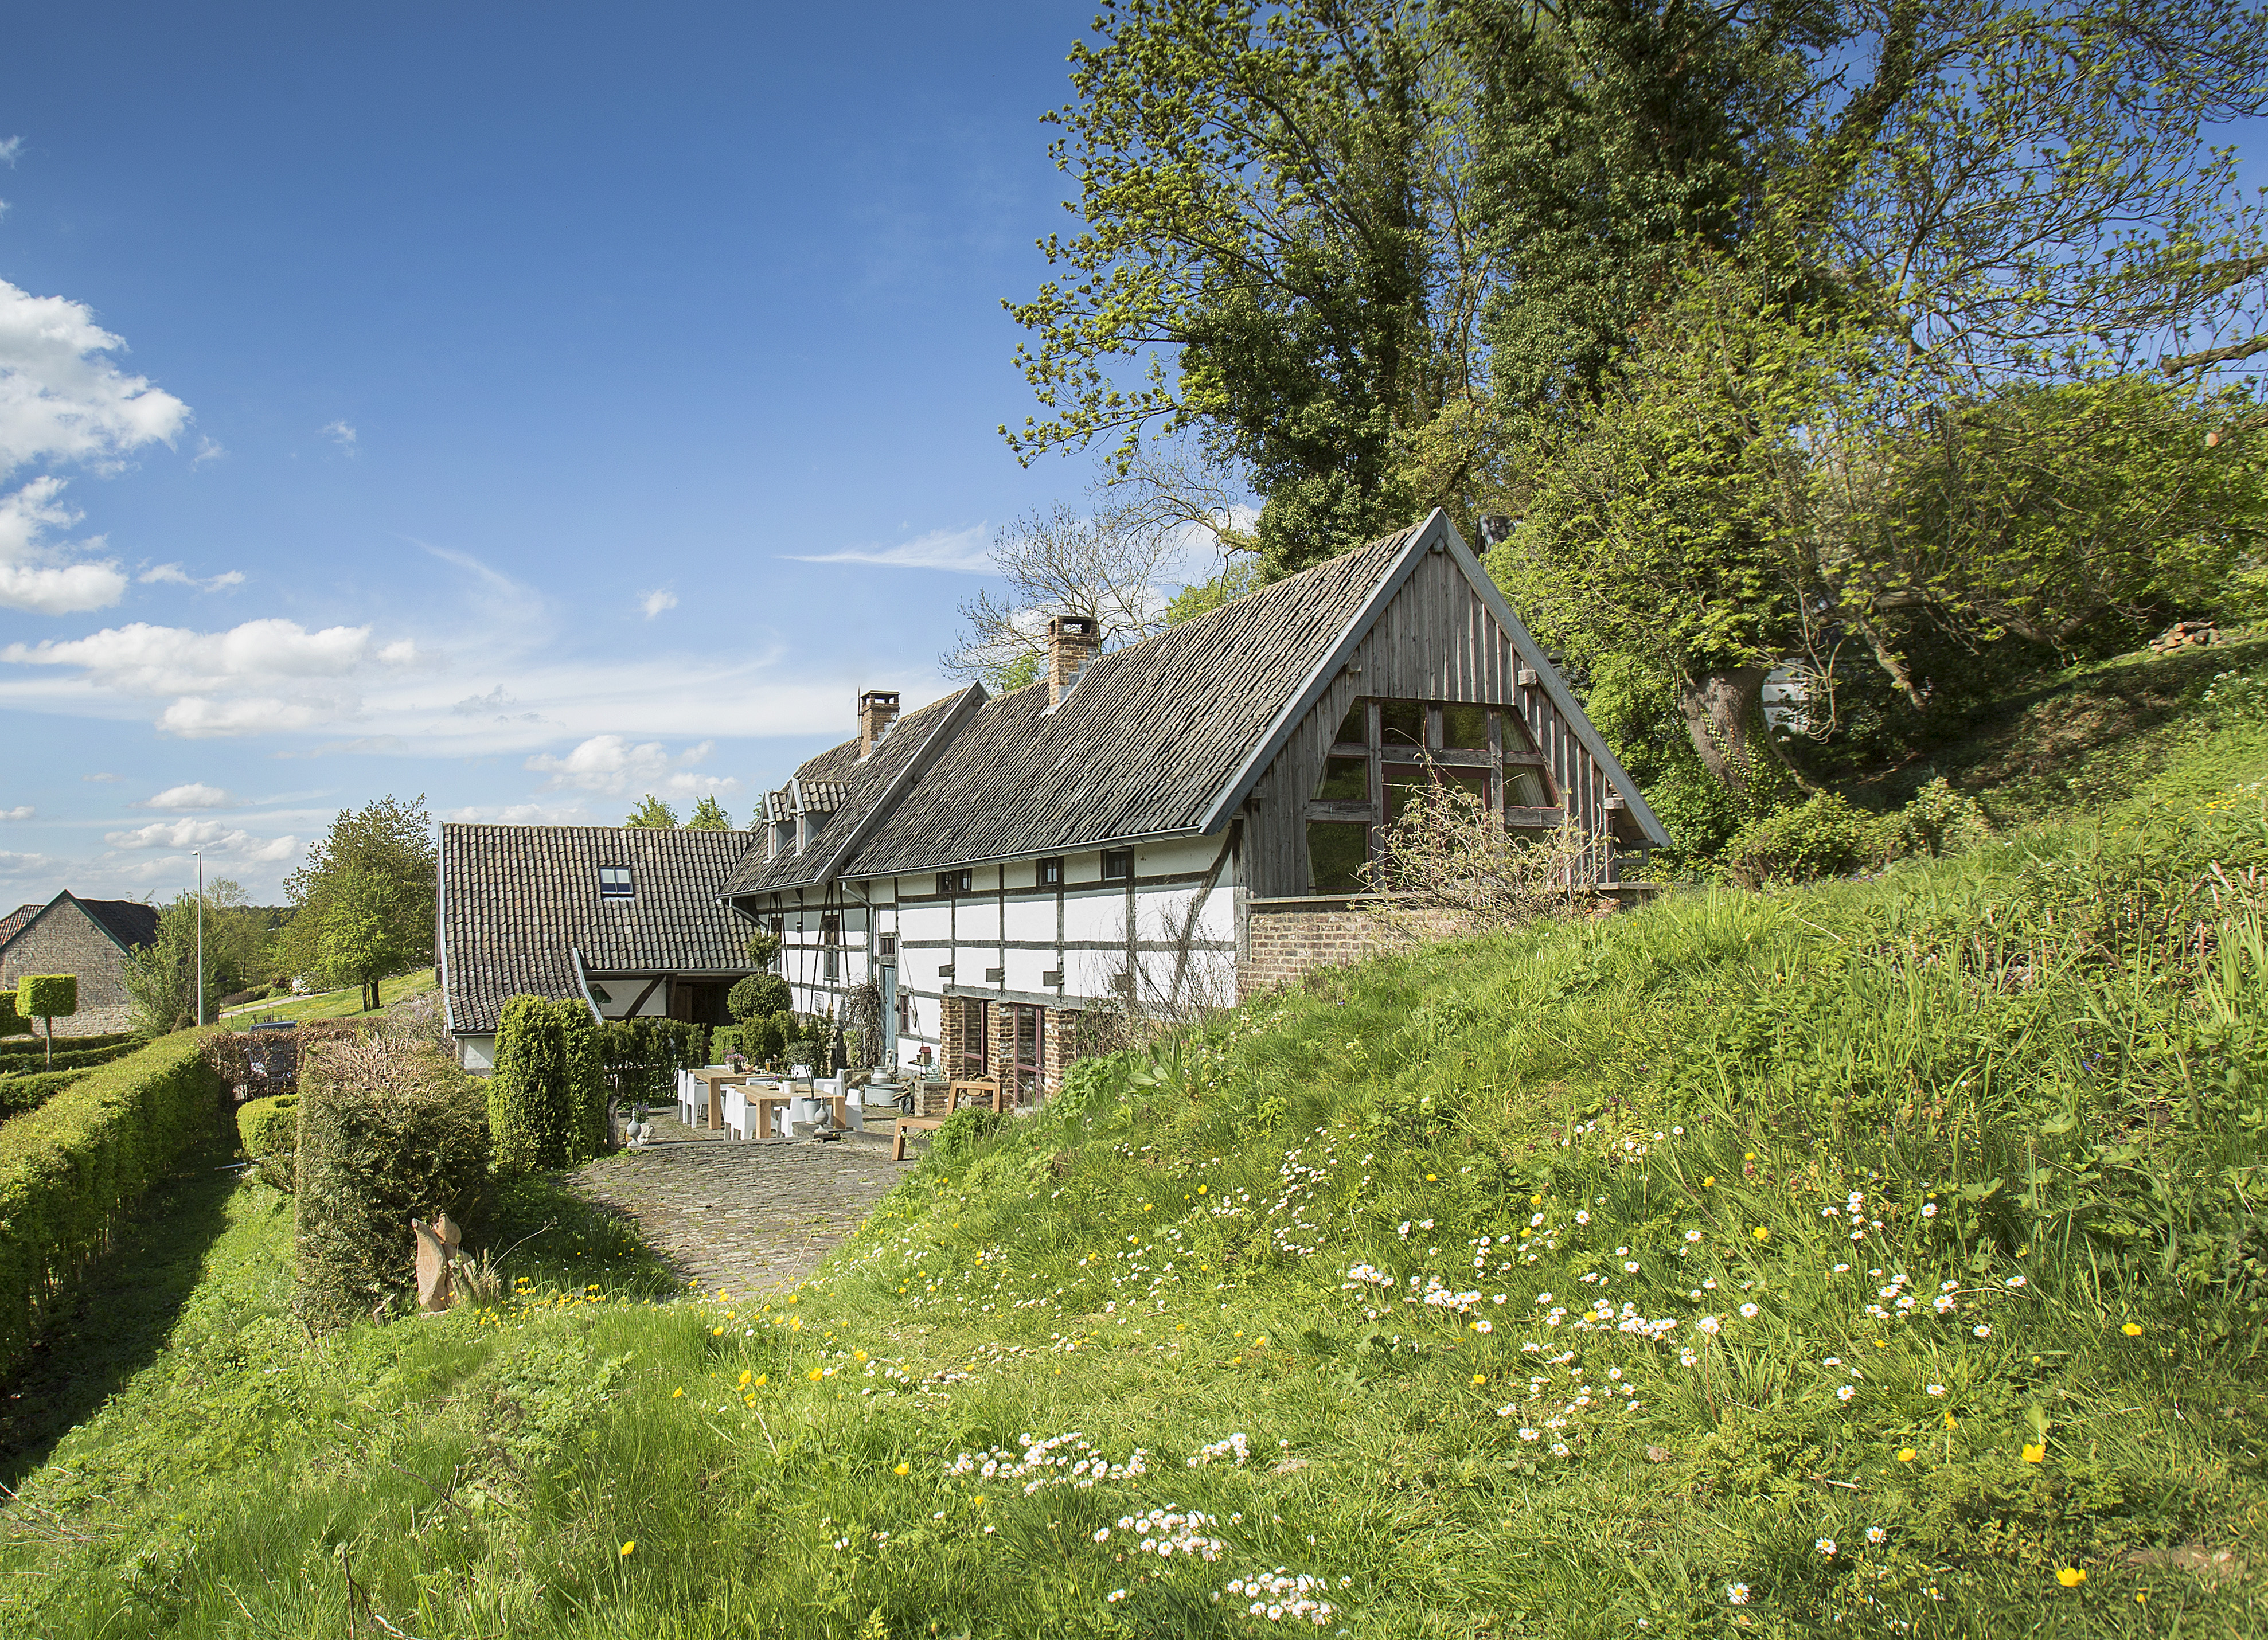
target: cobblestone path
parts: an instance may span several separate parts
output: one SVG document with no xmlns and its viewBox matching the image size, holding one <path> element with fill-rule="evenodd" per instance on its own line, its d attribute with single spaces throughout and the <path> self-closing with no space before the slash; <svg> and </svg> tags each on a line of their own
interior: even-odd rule
<svg viewBox="0 0 2268 1640">
<path fill-rule="evenodd" d="M 575 1188 L 587 1198 L 631 1214 L 646 1240 L 686 1275 L 734 1293 L 788 1286 L 802 1280 L 849 1234 L 908 1168 L 890 1160 L 887 1138 L 848 1137 L 832 1142 L 687 1140 L 660 1143 L 595 1161 L 575 1175 Z"/>
</svg>

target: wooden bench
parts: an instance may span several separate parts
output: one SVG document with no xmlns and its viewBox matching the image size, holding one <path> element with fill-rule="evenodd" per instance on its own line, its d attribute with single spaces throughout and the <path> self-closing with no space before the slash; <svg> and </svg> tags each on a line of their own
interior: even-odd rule
<svg viewBox="0 0 2268 1640">
<path fill-rule="evenodd" d="M 998 1080 L 987 1078 L 957 1081 L 951 1084 L 947 1109 L 959 1110 L 965 1100 L 971 1104 L 989 1104 L 996 1113 L 1004 1112 L 1002 1088 Z"/>
<path fill-rule="evenodd" d="M 934 1130 L 942 1127 L 947 1118 L 934 1116 L 902 1116 L 895 1118 L 893 1144 L 892 1159 L 898 1162 L 906 1159 L 907 1136 L 909 1130 Z"/>
</svg>

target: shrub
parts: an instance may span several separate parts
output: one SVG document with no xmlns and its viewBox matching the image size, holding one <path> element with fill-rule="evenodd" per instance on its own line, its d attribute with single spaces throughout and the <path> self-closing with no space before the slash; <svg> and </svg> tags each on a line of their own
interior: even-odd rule
<svg viewBox="0 0 2268 1640">
<path fill-rule="evenodd" d="M 75 974 L 23 975 L 18 983 L 16 1000 L 17 1011 L 26 1017 L 42 1021 L 48 1047 L 52 1049 L 54 1019 L 75 1014 L 77 1007 L 77 979 Z"/>
<path fill-rule="evenodd" d="M 416 1254 L 409 1219 L 446 1212 L 460 1223 L 476 1221 L 486 1205 L 490 1154 L 490 1130 L 480 1090 L 432 1041 L 381 1036 L 319 1043 L 306 1054 L 298 1109 L 294 1244 L 297 1306 L 310 1325 L 337 1327 L 365 1316 L 409 1279 Z"/>
<path fill-rule="evenodd" d="M 613 1097 L 621 1100 L 659 1104 L 672 1099 L 675 1071 L 707 1063 L 707 1030 L 704 1026 L 680 1020 L 644 1017 L 605 1022 L 599 1026 L 600 1063 Z"/>
<path fill-rule="evenodd" d="M 747 1053 L 742 1045 L 743 1027 L 718 1027 L 711 1034 L 711 1052 L 720 1063 L 733 1053 Z"/>
<path fill-rule="evenodd" d="M 488 1082 L 488 1112 L 498 1167 L 512 1172 L 575 1166 L 598 1154 L 606 1139 L 607 1092 L 598 1028 L 587 1007 L 578 1002 L 517 996 L 505 1003 L 499 1022 L 495 1069 Z"/>
<path fill-rule="evenodd" d="M 0 1052 L 0 1074 L 31 1067 L 56 1070 L 89 1068 L 105 1064 L 138 1051 L 150 1039 L 136 1037 L 98 1047 L 78 1047 L 79 1038 L 61 1039 L 65 1045 L 50 1055 L 43 1054 L 44 1042 L 19 1050 Z"/>
<path fill-rule="evenodd" d="M 1978 804 L 1939 776 L 1922 787 L 1903 809 L 1867 822 L 1866 831 L 1870 853 L 1881 863 L 1920 853 L 1934 857 L 1960 853 L 1991 836 L 1991 827 Z"/>
<path fill-rule="evenodd" d="M 0 1118 L 19 1114 L 40 1107 L 53 1095 L 85 1078 L 86 1070 L 63 1070 L 52 1071 L 34 1071 L 0 1077 Z"/>
<path fill-rule="evenodd" d="M 1776 883 L 1805 882 L 1857 871 L 1867 858 L 1867 819 L 1845 799 L 1832 793 L 1819 793 L 1799 807 L 1783 809 L 1742 827 L 1725 847 L 1719 864 L 1734 882 L 1752 888 Z"/>
<path fill-rule="evenodd" d="M 0 1039 L 16 1035 L 29 1034 L 33 1028 L 31 1021 L 18 1010 L 15 994 L 11 992 L 0 992 Z"/>
<path fill-rule="evenodd" d="M 788 982 L 777 974 L 767 972 L 750 975 L 735 983 L 727 995 L 727 1008 L 736 1020 L 744 1025 L 755 1019 L 785 1011 L 791 1007 L 792 995 Z"/>
<path fill-rule="evenodd" d="M 259 1177 L 277 1189 L 289 1195 L 295 1189 L 299 1096 L 294 1093 L 247 1100 L 237 1111 L 236 1122 L 242 1150 L 254 1161 Z"/>
<path fill-rule="evenodd" d="M 114 1223 L 193 1145 L 211 1136 L 223 1087 L 201 1049 L 207 1032 L 172 1035 L 51 1095 L 40 1107 L 0 1123 L 0 1367 L 15 1362 L 29 1346 L 41 1315 L 62 1298 L 88 1258 L 104 1244 Z"/>
</svg>

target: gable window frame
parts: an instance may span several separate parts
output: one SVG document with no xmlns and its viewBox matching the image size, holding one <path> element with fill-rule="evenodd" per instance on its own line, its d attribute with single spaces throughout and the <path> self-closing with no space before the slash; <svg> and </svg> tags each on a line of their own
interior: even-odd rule
<svg viewBox="0 0 2268 1640">
<path fill-rule="evenodd" d="M 936 875 L 937 895 L 941 898 L 950 898 L 957 894 L 965 894 L 973 893 L 973 868 L 963 868 L 956 871 L 940 871 Z"/>
<path fill-rule="evenodd" d="M 1130 847 L 1121 849 L 1106 849 L 1101 851 L 1100 877 L 1103 882 L 1132 882 L 1135 877 L 1135 850 Z"/>
<path fill-rule="evenodd" d="M 602 901 L 625 901 L 636 899 L 636 889 L 633 868 L 626 864 L 601 864 L 597 868 L 600 896 Z"/>
<path fill-rule="evenodd" d="M 1410 786 L 1412 769 L 1474 790 L 1498 820 L 1522 828 L 1554 824 L 1565 811 L 1547 761 L 1535 746 L 1515 705 L 1506 703 L 1360 696 L 1353 701 L 1329 743 L 1322 747 L 1321 774 L 1304 810 L 1309 894 L 1364 893 L 1356 868 L 1379 859 L 1396 807 L 1393 792 Z M 1470 713 L 1485 713 L 1485 735 L 1476 734 Z M 1484 746 L 1446 745 L 1449 737 L 1464 742 L 1484 738 Z M 1459 720 L 1453 736 L 1445 732 L 1450 712 Z"/>
</svg>

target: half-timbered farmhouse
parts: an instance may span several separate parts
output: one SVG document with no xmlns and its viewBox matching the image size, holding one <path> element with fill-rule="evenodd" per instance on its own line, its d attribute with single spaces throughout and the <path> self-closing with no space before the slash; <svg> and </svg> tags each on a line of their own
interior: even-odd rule
<svg viewBox="0 0 2268 1640">
<path fill-rule="evenodd" d="M 777 934 L 799 1011 L 840 1012 L 853 989 L 874 983 L 902 1063 L 926 1049 L 955 1074 L 990 1073 L 1031 1092 L 1058 1080 L 1082 1011 L 1221 1002 L 1357 953 L 1362 943 L 1359 871 L 1412 787 L 1438 777 L 1462 783 L 1514 829 L 1543 829 L 1570 819 L 1596 836 L 1602 878 L 1668 836 L 1549 663 L 1444 515 L 1119 651 L 1098 653 L 1093 621 L 1071 615 L 1052 621 L 1045 680 L 998 698 L 974 686 L 909 713 L 881 691 L 860 697 L 857 736 L 806 762 L 765 804 L 754 837 L 740 833 L 738 858 L 711 879 L 711 907 Z M 489 891 L 492 874 L 471 864 L 500 846 L 470 836 L 519 828 L 445 827 L 442 965 L 453 1020 L 460 990 L 450 944 L 484 925 L 460 902 Z M 573 963 L 555 955 L 543 973 L 557 996 Z M 567 868 L 596 872 L 595 854 Z"/>
</svg>

